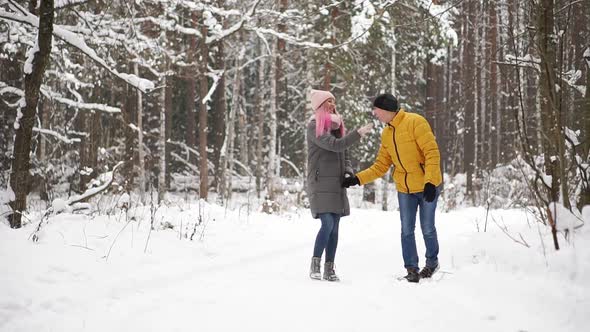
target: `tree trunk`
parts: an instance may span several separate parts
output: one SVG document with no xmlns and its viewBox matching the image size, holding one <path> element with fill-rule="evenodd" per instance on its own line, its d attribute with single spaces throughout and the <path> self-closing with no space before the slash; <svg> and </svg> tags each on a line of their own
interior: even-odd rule
<svg viewBox="0 0 590 332">
<path fill-rule="evenodd" d="M 560 183 L 560 175 L 557 144 L 560 137 L 556 114 L 557 112 L 557 98 L 555 88 L 556 81 L 555 70 L 555 46 L 552 39 L 554 24 L 553 11 L 553 0 L 543 0 L 538 3 L 537 12 L 537 47 L 541 61 L 540 67 L 541 71 L 540 84 L 540 104 L 542 127 L 543 152 L 545 157 L 545 164 L 546 174 L 552 177 L 552 181 L 550 189 L 550 202 L 557 202 L 559 199 Z"/>
<path fill-rule="evenodd" d="M 49 114 L 49 109 L 48 104 L 51 102 L 45 98 L 41 100 L 41 107 L 40 111 L 41 123 L 42 128 L 50 129 L 49 122 L 50 117 Z M 48 141 L 45 135 L 39 135 L 39 149 L 38 154 L 40 162 L 46 162 L 47 154 L 47 145 Z"/>
<path fill-rule="evenodd" d="M 241 76 L 241 72 L 239 69 L 241 65 L 241 57 L 239 54 L 236 60 L 236 70 L 232 90 L 232 105 L 231 114 L 229 118 L 228 127 L 229 125 L 228 134 L 230 136 L 227 153 L 228 157 L 228 169 L 227 167 L 228 175 L 228 183 L 226 195 L 227 199 L 231 199 L 232 187 L 232 172 L 234 169 L 234 155 L 235 129 L 236 115 L 240 112 L 239 107 L 240 99 L 239 95 L 240 91 Z M 244 136 L 239 138 L 240 141 L 244 140 Z M 243 49 L 242 52 L 246 52 Z"/>
<path fill-rule="evenodd" d="M 323 89 L 330 92 L 331 88 L 332 68 L 331 57 L 333 52 L 329 50 L 326 54 L 326 60 L 324 64 L 324 72 Z M 337 6 L 332 6 L 330 14 L 331 20 L 329 35 L 330 35 L 330 42 L 334 46 L 336 43 L 336 33 L 335 31 L 336 27 L 335 23 L 339 15 L 339 10 Z"/>
<path fill-rule="evenodd" d="M 139 176 L 138 181 L 140 200 L 143 204 L 145 201 L 145 189 L 146 183 L 145 160 L 145 151 L 143 147 L 144 143 L 143 136 L 143 96 L 141 91 L 137 89 L 136 91 L 137 95 L 137 113 L 138 145 L 138 156 Z M 139 77 L 139 71 L 138 64 L 136 61 L 134 64 L 134 71 L 135 75 Z"/>
<path fill-rule="evenodd" d="M 208 46 L 205 40 L 208 34 L 208 29 L 206 24 L 202 24 L 201 31 L 202 38 L 201 47 L 200 72 L 199 88 L 200 96 L 199 104 L 200 108 L 199 113 L 199 165 L 200 179 L 199 194 L 201 199 L 207 200 L 208 196 L 208 163 L 207 140 L 207 103 L 205 99 L 208 92 L 208 80 L 207 76 L 208 70 L 208 63 L 209 51 Z"/>
<path fill-rule="evenodd" d="M 268 156 L 267 177 L 266 175 L 268 200 L 269 198 L 272 202 L 275 198 L 276 158 L 277 140 L 277 110 L 276 101 L 277 97 L 276 66 L 276 58 L 277 44 L 273 43 L 270 68 L 270 75 L 269 79 L 270 83 L 270 95 L 269 114 L 268 121 L 270 130 L 268 144 L 269 149 Z"/>
<path fill-rule="evenodd" d="M 13 110 L 4 102 L 9 100 L 4 95 L 0 95 L 3 101 L 0 101 L 0 151 L 8 151 L 13 147 L 12 145 L 14 137 L 14 128 L 13 124 L 14 118 Z M 0 57 L 0 77 L 0 81 L 6 82 L 13 81 L 17 81 L 22 78 L 19 61 L 17 58 L 11 59 L 7 57 Z M 0 153 L 0 183 L 5 184 L 9 183 L 9 173 L 12 161 L 11 156 L 7 153 Z M 15 96 L 11 98 L 11 102 L 15 102 L 19 97 Z"/>
<path fill-rule="evenodd" d="M 585 49 L 584 55 L 586 66 L 586 88 L 584 101 L 582 106 L 584 117 L 584 133 L 583 137 L 585 137 L 584 143 L 582 145 L 582 154 L 583 160 L 585 160 L 587 164 L 590 157 L 589 152 L 590 154 L 590 47 Z M 586 205 L 590 205 L 590 186 L 588 186 L 588 181 L 585 183 L 587 184 L 583 189 L 580 202 L 580 208 Z M 588 174 L 588 170 L 586 170 L 586 174 Z"/>
<path fill-rule="evenodd" d="M 158 144 L 159 169 L 158 180 L 158 202 L 162 201 L 167 190 L 166 181 L 167 170 L 166 163 L 167 148 L 166 147 L 166 131 L 168 118 L 167 117 L 167 104 L 166 102 L 167 98 L 166 93 L 168 92 L 167 85 L 167 80 L 166 73 L 162 78 L 162 83 L 163 87 L 160 92 L 160 126 Z M 167 64 L 164 69 L 165 72 L 168 71 Z"/>
<path fill-rule="evenodd" d="M 396 45 L 395 40 L 391 40 L 391 57 L 390 80 L 390 91 L 392 95 L 397 96 L 397 85 L 396 65 L 397 61 L 396 54 Z M 389 184 L 391 177 L 391 170 L 388 170 L 383 178 L 382 193 L 382 210 L 387 212 L 388 208 L 388 196 Z M 395 25 L 392 20 L 392 34 L 395 35 Z"/>
<path fill-rule="evenodd" d="M 389 180 L 391 177 L 391 170 L 388 170 L 388 171 L 382 179 L 383 180 L 382 187 L 382 210 L 384 211 L 388 211 L 388 196 L 389 184 Z"/>
<path fill-rule="evenodd" d="M 498 68 L 495 63 L 497 59 L 501 59 L 498 55 L 498 32 L 497 11 L 495 3 L 491 2 L 489 11 L 490 21 L 490 57 L 489 61 L 490 71 L 490 88 L 491 96 L 490 101 L 491 113 L 489 126 L 490 130 L 490 134 L 489 138 L 491 141 L 489 152 L 489 157 L 492 169 L 499 163 L 500 153 L 501 118 L 502 102 L 502 95 L 500 91 L 500 81 L 498 73 Z"/>
<path fill-rule="evenodd" d="M 235 123 L 235 119 L 239 101 L 240 79 L 241 81 L 239 66 L 240 68 L 240 55 L 238 55 L 235 65 L 236 70 L 232 90 L 232 98 L 230 111 L 226 118 L 226 129 L 225 138 L 220 155 L 220 170 L 219 189 L 218 191 L 220 202 L 231 199 L 232 185 L 232 173 L 234 162 Z M 245 137 L 240 137 L 241 141 Z"/>
<path fill-rule="evenodd" d="M 186 89 L 187 89 L 185 97 L 186 111 L 186 142 L 189 147 L 195 149 L 196 147 L 196 129 L 195 131 L 196 119 L 195 115 L 196 111 L 196 77 L 198 72 L 196 69 L 197 67 L 195 54 L 197 50 L 197 44 L 195 36 L 189 37 L 189 47 L 187 51 L 187 60 L 191 68 L 186 77 Z M 191 16 L 192 21 L 191 26 L 196 29 L 198 26 L 198 14 L 192 11 Z M 191 164 L 196 165 L 196 156 L 192 153 L 190 153 L 188 158 Z"/>
<path fill-rule="evenodd" d="M 39 25 L 39 31 L 35 47 L 37 51 L 30 55 L 32 61 L 25 64 L 24 76 L 25 104 L 15 123 L 15 139 L 13 151 L 13 159 L 8 192 L 12 191 L 14 195 L 9 204 L 13 211 L 9 219 L 11 228 L 20 228 L 22 224 L 22 214 L 26 209 L 26 201 L 30 185 L 30 159 L 32 130 L 35 120 L 35 115 L 39 98 L 39 92 L 43 77 L 50 58 L 54 13 L 54 0 L 43 0 L 40 6 Z"/>
<path fill-rule="evenodd" d="M 172 89 L 174 81 L 172 76 L 166 77 L 165 96 L 165 120 L 166 142 L 171 138 L 172 126 L 172 122 L 173 118 L 172 116 L 173 108 L 172 101 L 173 93 L 173 89 Z M 165 186 L 167 189 L 170 188 L 171 178 L 171 173 L 168 167 L 171 163 L 171 149 L 166 146 L 165 151 L 165 160 L 166 170 Z"/>
<path fill-rule="evenodd" d="M 212 188 L 217 188 L 220 180 L 221 180 L 221 174 L 224 170 L 221 167 L 221 150 L 224 144 L 226 132 L 227 104 L 226 101 L 226 77 L 224 72 L 218 82 L 218 84 L 214 94 L 214 110 L 211 115 L 211 122 L 212 130 L 210 133 L 212 152 L 212 160 L 215 170 L 212 183 Z M 220 40 L 217 44 L 217 51 L 215 55 L 215 61 L 216 69 L 225 71 L 226 67 L 225 59 L 227 55 L 225 54 L 224 41 Z M 220 17 L 217 18 L 222 21 L 223 28 L 227 30 L 228 21 Z M 220 8 L 224 7 L 225 0 L 219 0 L 218 4 Z"/>
<path fill-rule="evenodd" d="M 366 184 L 363 186 L 363 201 L 366 201 L 374 204 L 376 200 L 376 195 L 375 190 L 376 192 L 376 186 L 375 182 L 371 182 Z"/>
<path fill-rule="evenodd" d="M 475 134 L 474 130 L 475 96 L 474 86 L 475 58 L 475 35 L 473 26 L 474 18 L 474 2 L 470 2 L 462 4 L 466 7 L 464 21 L 465 38 L 463 39 L 464 47 L 462 78 L 463 94 L 462 98 L 464 101 L 464 157 L 464 168 L 466 175 L 466 185 L 467 197 L 473 204 L 474 193 L 473 182 L 475 154 Z"/>
<path fill-rule="evenodd" d="M 537 12 L 537 29 L 538 33 L 537 42 L 537 47 L 541 61 L 540 67 L 541 73 L 540 82 L 541 80 L 541 114 L 543 125 L 543 146 L 544 150 L 546 173 L 552 177 L 552 182 L 549 191 L 550 196 L 549 203 L 557 202 L 559 198 L 560 182 L 564 180 L 560 175 L 560 160 L 563 156 L 559 155 L 559 146 L 561 124 L 559 122 L 556 91 L 555 58 L 556 57 L 553 32 L 554 26 L 553 5 L 553 0 L 542 0 L 538 3 Z M 550 222 L 555 241 L 556 239 L 555 231 L 557 219 Z M 548 212 L 551 221 L 551 211 Z M 555 248 L 559 249 L 556 241 Z"/>
<path fill-rule="evenodd" d="M 126 84 L 125 87 L 126 92 L 124 97 L 125 103 L 123 107 L 122 114 L 124 125 L 123 130 L 125 138 L 125 159 L 126 163 L 123 165 L 122 174 L 125 179 L 125 192 L 130 193 L 133 187 L 135 174 L 135 143 L 134 145 L 136 133 L 130 127 L 134 122 L 136 106 L 136 100 L 133 89 L 130 85 Z"/>
<path fill-rule="evenodd" d="M 256 154 L 256 185 L 257 197 L 260 198 L 263 185 L 263 176 L 262 172 L 263 168 L 263 147 L 265 115 L 266 111 L 264 103 L 265 80 L 264 73 L 265 62 L 262 58 L 259 62 L 257 85 L 257 97 L 256 101 L 257 117 L 257 131 Z M 264 46 L 260 42 L 260 54 L 263 54 L 264 50 Z"/>
</svg>

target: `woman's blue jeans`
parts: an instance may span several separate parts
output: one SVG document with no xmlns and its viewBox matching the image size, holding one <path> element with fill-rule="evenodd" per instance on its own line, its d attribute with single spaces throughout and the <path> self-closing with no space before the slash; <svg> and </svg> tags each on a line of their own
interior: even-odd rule
<svg viewBox="0 0 590 332">
<path fill-rule="evenodd" d="M 321 227 L 316 237 L 313 256 L 316 257 L 321 257 L 325 249 L 326 254 L 325 262 L 334 262 L 338 241 L 338 236 L 339 222 L 341 215 L 333 213 L 320 213 L 319 217 L 321 221 Z"/>
<path fill-rule="evenodd" d="M 441 189 L 437 187 L 437 192 L 435 198 L 432 202 L 426 202 L 422 192 L 409 194 L 398 192 L 398 197 L 401 222 L 401 237 L 402 251 L 405 268 L 418 268 L 419 259 L 418 257 L 415 238 L 416 214 L 419 207 L 420 221 L 420 225 L 426 249 L 426 266 L 434 268 L 438 265 L 438 259 L 439 247 L 435 223 L 435 215 L 438 197 Z"/>
</svg>

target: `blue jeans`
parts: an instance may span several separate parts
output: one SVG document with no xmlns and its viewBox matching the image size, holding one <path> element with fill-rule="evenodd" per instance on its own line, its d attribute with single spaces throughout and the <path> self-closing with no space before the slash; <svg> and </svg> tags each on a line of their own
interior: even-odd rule
<svg viewBox="0 0 590 332">
<path fill-rule="evenodd" d="M 416 247 L 416 242 L 414 233 L 416 224 L 416 216 L 417 210 L 419 207 L 421 229 L 426 249 L 426 266 L 434 268 L 438 265 L 438 259 L 439 247 L 435 223 L 435 215 L 438 197 L 440 192 L 438 187 L 434 201 L 430 202 L 425 201 L 422 192 L 413 194 L 409 194 L 398 192 L 398 197 L 401 222 L 401 237 L 402 251 L 405 268 L 418 268 L 418 264 L 419 260 Z"/>
<path fill-rule="evenodd" d="M 321 222 L 321 227 L 316 237 L 313 256 L 316 257 L 321 257 L 325 249 L 326 255 L 325 262 L 334 262 L 338 240 L 338 236 L 339 222 L 341 215 L 333 213 L 320 213 L 319 215 Z"/>
</svg>

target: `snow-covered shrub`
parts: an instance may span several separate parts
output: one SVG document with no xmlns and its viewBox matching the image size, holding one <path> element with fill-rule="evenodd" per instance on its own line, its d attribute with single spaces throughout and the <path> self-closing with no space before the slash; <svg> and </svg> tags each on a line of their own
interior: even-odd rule
<svg viewBox="0 0 590 332">
<path fill-rule="evenodd" d="M 527 182 L 534 178 L 534 172 L 522 159 L 518 158 L 507 165 L 503 165 L 496 168 L 490 172 L 483 172 L 482 176 L 477 183 L 479 188 L 475 203 L 480 206 L 489 206 L 491 208 L 507 208 L 529 206 L 534 203 L 533 195 Z"/>
<path fill-rule="evenodd" d="M 493 209 L 500 208 L 508 208 L 528 206 L 534 204 L 533 194 L 530 189 L 527 181 L 534 179 L 534 171 L 521 159 L 517 158 L 507 165 L 501 165 L 490 171 L 482 171 L 480 176 L 473 179 L 473 188 L 475 195 L 473 203 L 466 199 L 466 174 L 460 173 L 453 176 L 446 174 L 444 176 L 444 186 L 439 205 L 446 211 L 460 207 L 473 205 L 478 206 L 488 206 Z"/>
</svg>

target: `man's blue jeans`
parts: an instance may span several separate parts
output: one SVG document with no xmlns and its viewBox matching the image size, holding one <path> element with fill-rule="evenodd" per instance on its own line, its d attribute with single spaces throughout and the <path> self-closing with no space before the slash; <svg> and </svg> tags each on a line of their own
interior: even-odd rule
<svg viewBox="0 0 590 332">
<path fill-rule="evenodd" d="M 338 241 L 338 234 L 340 215 L 333 213 L 320 213 L 319 215 L 322 225 L 316 237 L 313 256 L 316 257 L 321 257 L 325 249 L 326 255 L 325 262 L 334 262 Z"/>
<path fill-rule="evenodd" d="M 402 251 L 405 268 L 418 268 L 418 264 L 419 260 L 417 252 L 415 236 L 416 216 L 417 211 L 419 207 L 421 229 L 426 249 L 426 266 L 434 268 L 438 265 L 438 259 L 439 247 L 435 223 L 435 215 L 438 197 L 441 189 L 437 187 L 437 192 L 434 200 L 431 202 L 425 202 L 422 192 L 409 194 L 398 192 L 398 197 L 401 222 L 401 235 Z"/>
</svg>

